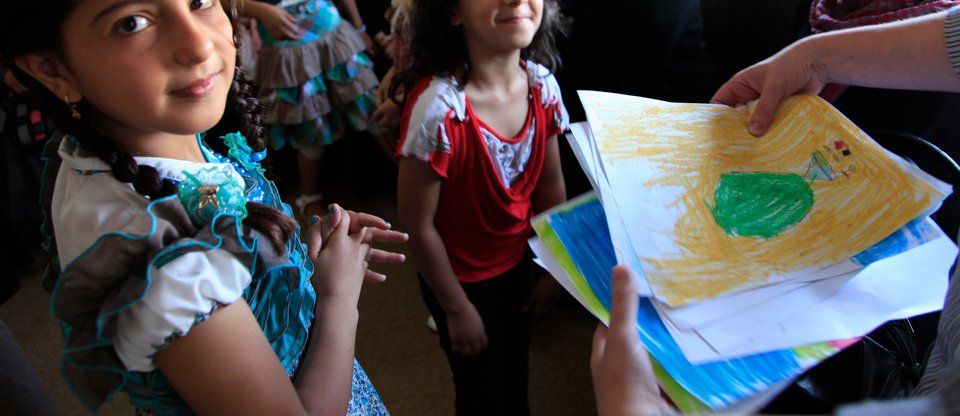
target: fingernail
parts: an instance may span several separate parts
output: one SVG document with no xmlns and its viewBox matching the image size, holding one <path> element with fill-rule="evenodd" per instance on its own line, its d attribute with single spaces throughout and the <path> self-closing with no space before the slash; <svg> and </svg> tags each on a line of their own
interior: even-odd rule
<svg viewBox="0 0 960 416">
<path fill-rule="evenodd" d="M 337 214 L 336 206 L 333 204 L 331 204 L 329 213 L 326 219 L 328 227 L 334 227 L 339 221 Z"/>
<path fill-rule="evenodd" d="M 319 221 L 320 218 L 316 215 L 312 215 L 309 221 L 309 225 L 311 225 L 311 226 L 315 224 Z"/>
<path fill-rule="evenodd" d="M 758 136 L 761 129 L 759 123 L 753 122 L 754 123 L 750 123 L 748 130 L 750 134 L 755 135 L 753 136 Z"/>
<path fill-rule="evenodd" d="M 388 221 L 384 220 L 384 221 L 387 226 L 392 226 L 392 224 Z"/>
</svg>

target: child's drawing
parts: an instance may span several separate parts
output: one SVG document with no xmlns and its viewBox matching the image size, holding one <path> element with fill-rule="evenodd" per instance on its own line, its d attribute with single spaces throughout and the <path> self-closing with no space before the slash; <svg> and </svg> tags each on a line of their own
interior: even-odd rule
<svg viewBox="0 0 960 416">
<path fill-rule="evenodd" d="M 814 204 L 813 191 L 803 177 L 793 174 L 754 172 L 733 172 L 722 175 L 715 191 L 715 205 L 709 208 L 717 223 L 727 234 L 768 239 L 776 236 L 786 229 L 793 226 L 802 220 Z"/>
<path fill-rule="evenodd" d="M 809 184 L 816 180 L 833 180 L 837 178 L 829 161 L 823 153 L 832 154 L 836 162 L 849 162 L 844 159 L 852 155 L 843 142 L 838 140 L 833 143 L 841 157 L 837 157 L 828 146 L 814 151 L 805 174 L 756 172 L 733 172 L 722 174 L 715 192 L 715 204 L 709 208 L 718 225 L 729 235 L 747 236 L 768 239 L 797 224 L 805 217 L 814 204 L 814 193 Z M 856 165 L 851 163 L 839 171 L 846 177 L 856 171 Z"/>
<path fill-rule="evenodd" d="M 797 278 L 846 260 L 880 241 L 936 205 L 950 192 L 949 187 L 884 150 L 824 101 L 815 96 L 792 97 L 782 104 L 776 121 L 766 135 L 758 138 L 747 134 L 748 109 L 704 104 L 677 104 L 614 94 L 580 91 L 604 170 L 639 258 L 656 297 L 671 305 L 712 298 L 726 293 Z"/>
</svg>

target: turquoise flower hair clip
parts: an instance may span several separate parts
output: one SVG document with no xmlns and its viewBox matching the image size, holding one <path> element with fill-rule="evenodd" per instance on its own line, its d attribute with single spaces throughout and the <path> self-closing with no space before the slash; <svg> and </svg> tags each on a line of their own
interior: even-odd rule
<svg viewBox="0 0 960 416">
<path fill-rule="evenodd" d="M 221 136 L 228 149 L 228 155 L 242 165 L 248 171 L 257 171 L 263 175 L 264 169 L 260 166 L 259 162 L 263 160 L 266 156 L 266 149 L 259 152 L 254 152 L 247 142 L 245 137 L 238 132 Z"/>
<path fill-rule="evenodd" d="M 185 178 L 180 184 L 179 198 L 194 224 L 201 226 L 209 222 L 217 215 L 232 215 L 237 217 L 239 223 L 247 216 L 246 200 L 243 194 L 244 188 L 242 180 L 230 174 L 228 170 L 215 168 L 205 168 L 195 173 L 183 172 Z"/>
</svg>

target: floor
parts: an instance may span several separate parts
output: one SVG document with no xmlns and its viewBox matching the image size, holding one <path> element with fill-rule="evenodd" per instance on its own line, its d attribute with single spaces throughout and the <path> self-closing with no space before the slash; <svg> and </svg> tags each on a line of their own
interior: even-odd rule
<svg viewBox="0 0 960 416">
<path fill-rule="evenodd" d="M 363 290 L 359 307 L 361 317 L 357 333 L 357 358 L 365 368 L 391 413 L 395 415 L 453 415 L 453 388 L 450 372 L 435 335 L 425 324 L 428 313 L 420 297 L 414 263 L 409 259 L 405 264 L 379 268 L 389 279 L 383 284 L 368 284 Z M 590 341 L 597 321 L 570 297 L 564 297 L 545 318 L 535 324 L 533 342 L 530 353 L 530 404 L 533 415 L 585 415 L 596 414 L 589 368 Z M 62 415 L 87 415 L 61 379 L 59 372 L 59 356 L 63 343 L 56 323 L 50 315 L 49 294 L 40 287 L 38 272 L 44 259 L 39 250 L 39 241 L 31 230 L 25 230 L 27 242 L 35 249 L 33 263 L 20 271 L 21 289 L 8 301 L 0 306 L 0 318 L 9 328 L 25 351 Z M 360 138 L 352 144 L 330 146 L 323 170 L 325 198 L 350 209 L 377 214 L 396 225 L 395 168 L 373 141 Z M 292 158 L 278 153 L 274 165 L 280 187 L 289 202 L 298 193 L 295 182 L 282 179 L 291 177 Z M 100 410 L 104 414 L 132 414 L 133 410 L 121 394 Z M 407 252 L 403 244 L 389 247 L 401 252 Z"/>
</svg>

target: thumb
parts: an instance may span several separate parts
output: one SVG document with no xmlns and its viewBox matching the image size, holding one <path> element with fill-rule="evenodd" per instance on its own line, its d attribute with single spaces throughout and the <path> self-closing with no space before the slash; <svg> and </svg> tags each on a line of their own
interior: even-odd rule
<svg viewBox="0 0 960 416">
<path fill-rule="evenodd" d="M 323 245 L 324 239 L 322 235 L 322 231 L 321 226 L 317 224 L 321 218 L 313 215 L 310 219 L 310 224 L 306 231 L 304 238 L 307 245 L 307 252 L 311 260 L 316 260 Z"/>
<path fill-rule="evenodd" d="M 597 326 L 592 341 L 592 345 L 590 362 L 592 373 L 596 374 L 604 355 L 606 344 L 607 327 L 601 322 Z"/>
<path fill-rule="evenodd" d="M 762 91 L 753 110 L 749 123 L 748 132 L 755 136 L 762 136 L 767 130 L 772 122 L 777 109 L 784 96 L 782 88 L 774 85 L 770 85 Z"/>
<path fill-rule="evenodd" d="M 616 332 L 620 335 L 629 339 L 637 337 L 636 323 L 639 304 L 639 297 L 633 278 L 631 271 L 625 266 L 619 265 L 614 268 L 612 273 L 613 287 L 613 296 L 610 315 L 610 330 Z"/>
<path fill-rule="evenodd" d="M 324 241 L 328 241 L 333 232 L 341 224 L 343 215 L 338 205 L 334 203 L 329 205 L 329 213 L 324 217 L 321 228 L 322 230 L 322 237 Z"/>
</svg>

